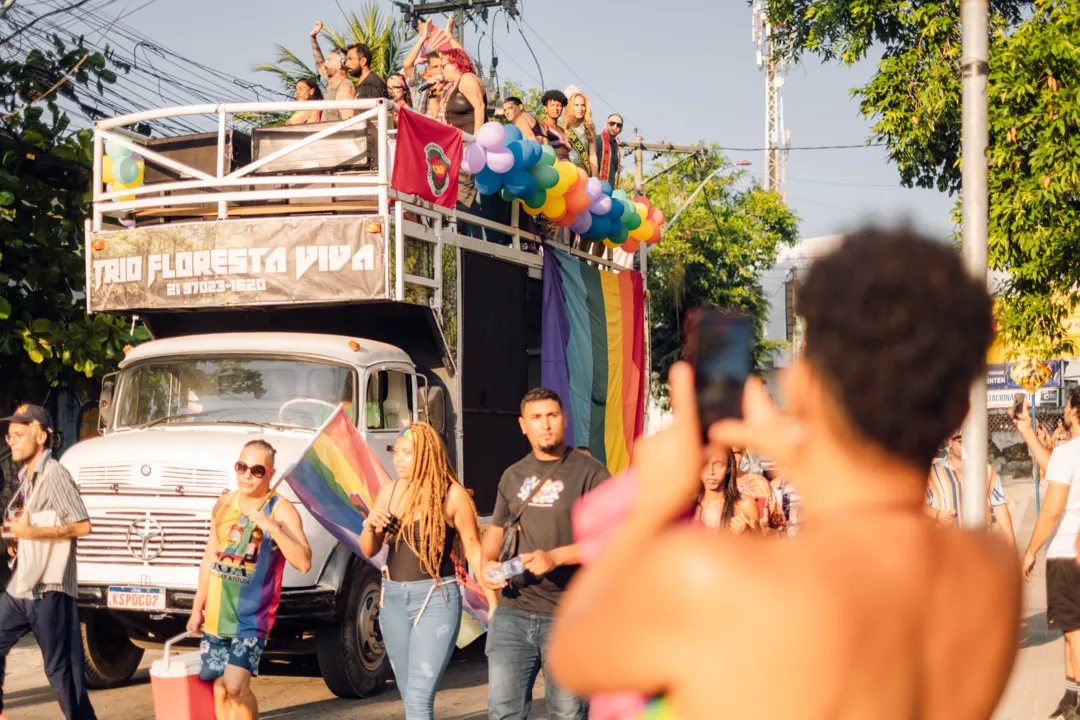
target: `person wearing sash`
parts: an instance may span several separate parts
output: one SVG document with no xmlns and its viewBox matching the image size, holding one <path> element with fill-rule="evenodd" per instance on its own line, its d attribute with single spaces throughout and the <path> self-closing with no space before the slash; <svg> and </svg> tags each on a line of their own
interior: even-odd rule
<svg viewBox="0 0 1080 720">
<path fill-rule="evenodd" d="M 613 114 L 608 117 L 605 127 L 596 137 L 597 172 L 593 175 L 603 181 L 609 182 L 614 188 L 618 187 L 621 162 L 618 144 L 618 137 L 622 130 L 624 121 L 621 115 Z"/>
<path fill-rule="evenodd" d="M 301 517 L 294 506 L 270 488 L 275 472 L 275 448 L 259 438 L 245 444 L 234 467 L 238 489 L 219 498 L 212 512 L 210 533 L 200 568 L 198 588 L 187 627 L 191 633 L 202 631 L 200 679 L 213 683 L 217 720 L 250 720 L 258 717 L 257 702 L 250 688 L 251 677 L 256 677 L 264 647 L 275 622 L 286 562 L 302 574 L 311 569 L 311 550 L 303 530 Z"/>
<path fill-rule="evenodd" d="M 596 134 L 591 112 L 591 104 L 586 96 L 576 88 L 572 88 L 568 98 L 569 106 L 569 114 L 564 123 L 567 137 L 570 145 L 569 160 L 578 167 L 584 170 L 589 177 L 594 177 L 598 166 L 596 148 Z"/>
<path fill-rule="evenodd" d="M 393 463 L 398 479 L 381 488 L 359 538 L 360 548 L 369 559 L 388 546 L 386 564 L 383 568 L 382 601 L 379 617 L 380 628 L 408 720 L 432 720 L 437 688 L 454 650 L 462 616 L 462 600 L 457 567 L 464 567 L 465 559 L 477 570 L 482 565 L 477 513 L 469 493 L 456 478 L 443 443 L 433 426 L 419 421 L 400 431 L 394 446 Z M 497 599 L 493 590 L 485 590 L 490 610 L 495 608 Z"/>
</svg>

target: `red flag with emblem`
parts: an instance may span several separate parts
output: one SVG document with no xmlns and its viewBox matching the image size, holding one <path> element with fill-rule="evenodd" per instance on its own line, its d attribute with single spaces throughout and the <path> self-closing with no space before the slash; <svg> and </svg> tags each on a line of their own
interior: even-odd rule
<svg viewBox="0 0 1080 720">
<path fill-rule="evenodd" d="M 416 195 L 435 204 L 450 208 L 455 207 L 458 191 L 458 176 L 463 154 L 463 137 L 461 131 L 453 127 L 425 117 L 417 113 L 403 109 L 399 112 L 397 126 L 398 130 L 391 185 L 394 190 Z"/>
</svg>

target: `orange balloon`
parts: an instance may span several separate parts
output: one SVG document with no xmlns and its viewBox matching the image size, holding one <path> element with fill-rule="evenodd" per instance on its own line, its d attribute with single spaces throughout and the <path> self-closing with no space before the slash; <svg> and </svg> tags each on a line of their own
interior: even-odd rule
<svg viewBox="0 0 1080 720">
<path fill-rule="evenodd" d="M 632 238 L 628 238 L 619 248 L 624 251 L 632 254 L 638 250 L 640 245 L 640 241 Z"/>
<path fill-rule="evenodd" d="M 582 190 L 572 193 L 568 193 L 565 197 L 566 205 L 568 212 L 572 211 L 576 215 L 587 210 L 590 203 L 589 196 Z"/>
<path fill-rule="evenodd" d="M 553 221 L 561 227 L 568 227 L 573 224 L 578 214 L 569 210 L 563 215 Z"/>
</svg>

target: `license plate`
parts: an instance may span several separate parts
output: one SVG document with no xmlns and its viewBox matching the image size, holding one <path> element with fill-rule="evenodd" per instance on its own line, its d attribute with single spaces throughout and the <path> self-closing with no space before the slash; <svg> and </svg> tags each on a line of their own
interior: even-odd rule
<svg viewBox="0 0 1080 720">
<path fill-rule="evenodd" d="M 107 594 L 107 605 L 109 609 L 144 611 L 166 611 L 166 594 L 164 588 L 135 587 L 119 586 L 109 586 Z"/>
</svg>

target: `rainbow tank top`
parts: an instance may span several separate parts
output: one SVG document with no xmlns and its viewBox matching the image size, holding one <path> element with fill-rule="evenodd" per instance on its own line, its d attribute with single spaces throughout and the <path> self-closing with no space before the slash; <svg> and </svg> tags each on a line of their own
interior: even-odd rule
<svg viewBox="0 0 1080 720">
<path fill-rule="evenodd" d="M 285 560 L 280 548 L 240 511 L 238 490 L 223 505 L 213 519 L 211 531 L 217 534 L 218 551 L 211 566 L 203 629 L 205 633 L 225 638 L 267 638 L 273 626 L 280 600 Z M 281 496 L 271 491 L 259 509 L 272 518 Z"/>
</svg>

